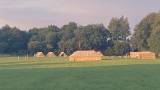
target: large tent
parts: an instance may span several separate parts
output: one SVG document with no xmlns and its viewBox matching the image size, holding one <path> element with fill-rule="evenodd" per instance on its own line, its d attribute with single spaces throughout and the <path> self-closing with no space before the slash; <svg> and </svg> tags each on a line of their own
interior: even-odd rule
<svg viewBox="0 0 160 90">
<path fill-rule="evenodd" d="M 102 58 L 103 54 L 101 52 L 97 52 L 93 50 L 84 50 L 82 51 L 77 51 L 73 53 L 73 54 L 69 56 L 69 61 L 95 61 L 102 60 Z"/>
<path fill-rule="evenodd" d="M 156 59 L 156 57 L 155 53 L 151 52 L 130 52 L 129 57 L 135 59 L 141 59 L 148 60 L 152 60 Z"/>
</svg>

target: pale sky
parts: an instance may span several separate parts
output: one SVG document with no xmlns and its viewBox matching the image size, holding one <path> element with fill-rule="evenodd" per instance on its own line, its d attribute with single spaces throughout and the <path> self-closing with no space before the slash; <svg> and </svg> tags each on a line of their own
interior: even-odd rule
<svg viewBox="0 0 160 90">
<path fill-rule="evenodd" d="M 6 24 L 17 27 L 24 30 L 29 29 L 33 27 L 42 27 L 53 24 L 58 26 L 60 27 L 65 24 L 66 24 L 71 21 L 73 21 L 79 24 L 80 25 L 94 24 L 103 23 L 107 27 L 108 23 L 112 17 L 119 17 L 123 15 L 128 17 L 131 27 L 131 29 L 146 15 L 151 12 L 155 12 L 160 11 L 160 0 L 0 0 L 0 27 L 5 25 Z"/>
</svg>

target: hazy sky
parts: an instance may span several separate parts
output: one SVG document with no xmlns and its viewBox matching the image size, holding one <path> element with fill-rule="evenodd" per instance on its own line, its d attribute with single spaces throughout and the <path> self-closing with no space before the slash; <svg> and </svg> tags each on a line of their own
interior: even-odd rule
<svg viewBox="0 0 160 90">
<path fill-rule="evenodd" d="M 74 21 L 79 24 L 82 25 L 99 23 L 103 23 L 107 27 L 108 23 L 112 17 L 119 17 L 123 15 L 128 17 L 132 28 L 147 14 L 151 12 L 158 11 L 160 11 L 160 0 L 0 0 L 0 26 L 5 26 L 3 25 L 8 24 L 12 26 L 16 26 L 19 28 L 24 29 L 28 29 L 34 27 L 41 27 L 46 26 L 52 24 L 56 25 L 61 26 L 69 22 L 70 21 Z"/>
</svg>

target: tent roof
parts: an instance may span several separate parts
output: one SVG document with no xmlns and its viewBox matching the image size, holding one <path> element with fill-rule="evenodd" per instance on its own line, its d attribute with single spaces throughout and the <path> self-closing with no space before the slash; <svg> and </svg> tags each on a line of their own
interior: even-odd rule
<svg viewBox="0 0 160 90">
<path fill-rule="evenodd" d="M 94 56 L 98 55 L 102 56 L 104 55 L 100 52 L 96 52 L 95 50 L 83 50 L 79 51 L 75 51 L 71 56 L 91 56 L 94 55 L 92 56 L 96 55 Z"/>
</svg>

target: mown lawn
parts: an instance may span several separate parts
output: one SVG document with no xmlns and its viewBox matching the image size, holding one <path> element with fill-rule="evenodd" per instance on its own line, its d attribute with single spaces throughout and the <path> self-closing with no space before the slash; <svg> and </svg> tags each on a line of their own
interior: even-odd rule
<svg viewBox="0 0 160 90">
<path fill-rule="evenodd" d="M 106 60 L 95 62 L 68 62 L 67 59 L 61 58 L 50 58 L 40 59 L 32 58 L 30 57 L 27 61 L 24 57 L 20 57 L 18 61 L 17 57 L 1 57 L 0 60 L 0 90 L 160 90 L 160 61 L 158 60 L 153 61 L 133 60 L 124 59 Z"/>
</svg>

